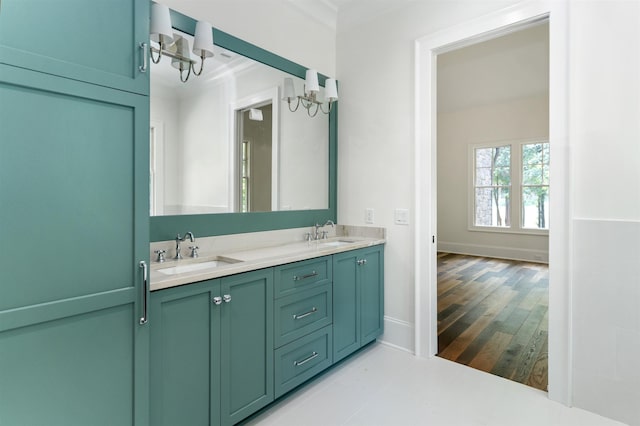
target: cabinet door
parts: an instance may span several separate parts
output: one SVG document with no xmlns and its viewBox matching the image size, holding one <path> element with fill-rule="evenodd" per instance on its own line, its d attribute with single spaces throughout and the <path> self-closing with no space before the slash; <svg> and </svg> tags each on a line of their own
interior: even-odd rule
<svg viewBox="0 0 640 426">
<path fill-rule="evenodd" d="M 273 350 L 273 269 L 265 269 L 227 277 L 221 279 L 221 291 L 224 302 L 221 306 L 221 425 L 234 424 L 270 403 L 274 399 Z"/>
<path fill-rule="evenodd" d="M 140 72 L 139 67 L 143 62 L 143 52 L 139 45 L 142 41 L 148 43 L 149 9 L 149 0 L 59 0 L 53 1 L 31 0 L 2 0 L 0 12 L 0 63 L 11 65 L 77 80 L 144 94 L 149 94 L 149 82 L 148 73 Z"/>
<path fill-rule="evenodd" d="M 337 362 L 360 347 L 359 333 L 360 325 L 360 298 L 358 284 L 358 268 L 356 255 L 357 251 L 352 251 L 333 255 L 333 363 Z"/>
<path fill-rule="evenodd" d="M 3 239 L 12 247 L 0 257 L 0 268 L 3 276 L 0 293 L 0 424 L 54 424 L 77 425 L 96 424 L 97 419 L 107 419 L 110 424 L 148 424 L 148 325 L 140 325 L 145 292 L 139 260 L 148 260 L 148 103 L 146 97 L 0 64 L 0 223 Z M 7 12 L 3 1 L 2 17 Z"/>
<path fill-rule="evenodd" d="M 219 424 L 219 414 L 217 410 L 219 394 L 218 389 L 219 381 L 210 379 L 217 376 L 219 368 L 219 360 L 214 355 L 219 339 L 219 306 L 212 308 L 212 299 L 219 294 L 219 283 L 215 281 L 206 281 L 201 283 L 192 284 L 152 293 L 151 320 L 150 398 L 151 402 L 150 418 L 152 425 L 163 426 L 170 426 L 183 424 L 208 426 Z"/>
<path fill-rule="evenodd" d="M 360 327 L 361 335 L 360 342 L 361 346 L 374 340 L 382 334 L 383 328 L 384 306 L 383 287 L 383 279 L 384 275 L 383 268 L 384 264 L 382 246 L 377 246 L 370 249 L 364 249 L 359 252 L 358 259 L 361 261 L 358 268 L 360 276 Z"/>
</svg>

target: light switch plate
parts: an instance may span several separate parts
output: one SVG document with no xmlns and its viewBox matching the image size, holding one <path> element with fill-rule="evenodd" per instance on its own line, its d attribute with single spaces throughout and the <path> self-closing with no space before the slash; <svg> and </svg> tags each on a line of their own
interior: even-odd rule
<svg viewBox="0 0 640 426">
<path fill-rule="evenodd" d="M 409 210 L 407 209 L 395 209 L 394 214 L 394 220 L 395 224 L 402 225 L 408 225 L 409 223 Z"/>
</svg>

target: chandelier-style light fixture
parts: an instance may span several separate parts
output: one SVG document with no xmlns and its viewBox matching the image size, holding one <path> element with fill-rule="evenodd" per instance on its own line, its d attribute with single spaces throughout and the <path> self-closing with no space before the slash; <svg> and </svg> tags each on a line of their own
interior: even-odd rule
<svg viewBox="0 0 640 426">
<path fill-rule="evenodd" d="M 320 110 L 327 115 L 331 110 L 332 104 L 338 100 L 337 88 L 335 79 L 327 78 L 325 82 L 325 97 L 329 107 L 325 110 L 322 102 L 317 99 L 317 95 L 319 92 L 319 87 L 317 71 L 309 68 L 306 72 L 304 91 L 303 95 L 296 96 L 292 77 L 288 77 L 284 79 L 284 96 L 283 100 L 286 100 L 290 111 L 293 112 L 297 111 L 300 105 L 304 107 L 310 117 L 315 117 Z M 296 106 L 292 108 L 292 102 L 297 99 Z"/>
<path fill-rule="evenodd" d="M 160 62 L 163 55 L 172 58 L 171 65 L 180 71 L 180 80 L 186 83 L 192 72 L 197 76 L 202 74 L 205 58 L 214 56 L 213 47 L 213 37 L 212 28 L 209 23 L 202 21 L 197 21 L 195 32 L 194 45 L 191 51 L 201 59 L 198 71 L 196 71 L 196 61 L 191 58 L 189 43 L 187 39 L 173 32 L 170 16 L 169 7 L 153 2 L 151 10 L 150 39 L 159 44 L 158 48 L 154 46 L 150 47 L 151 61 L 156 64 Z"/>
</svg>

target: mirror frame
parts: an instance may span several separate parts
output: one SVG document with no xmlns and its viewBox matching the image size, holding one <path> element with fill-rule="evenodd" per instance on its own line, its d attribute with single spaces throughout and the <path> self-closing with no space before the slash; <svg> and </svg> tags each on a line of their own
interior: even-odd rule
<svg viewBox="0 0 640 426">
<path fill-rule="evenodd" d="M 328 209 L 237 213 L 223 213 L 194 215 L 150 216 L 150 242 L 173 240 L 176 234 L 191 231 L 197 237 L 213 236 L 303 227 L 310 227 L 317 223 L 324 223 L 329 219 L 337 223 L 337 124 L 338 103 L 334 103 L 329 114 L 328 144 L 329 154 Z M 214 44 L 300 78 L 304 80 L 307 68 L 217 29 L 213 28 Z M 171 17 L 173 28 L 191 35 L 195 33 L 196 20 L 171 9 Z M 319 82 L 323 87 L 327 76 L 318 73 Z"/>
</svg>

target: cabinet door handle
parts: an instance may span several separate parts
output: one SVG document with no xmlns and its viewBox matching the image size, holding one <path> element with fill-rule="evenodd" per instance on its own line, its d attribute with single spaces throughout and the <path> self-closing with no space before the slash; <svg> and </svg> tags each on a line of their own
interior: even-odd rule
<svg viewBox="0 0 640 426">
<path fill-rule="evenodd" d="M 313 277 L 317 276 L 319 274 L 315 271 L 313 271 L 309 274 L 308 274 L 301 276 L 294 275 L 293 278 L 294 281 L 298 281 Z"/>
<path fill-rule="evenodd" d="M 220 296 L 216 296 L 212 298 L 212 302 L 216 305 L 220 305 L 222 302 L 222 298 Z"/>
<path fill-rule="evenodd" d="M 147 61 L 148 53 L 148 45 L 146 42 L 142 42 L 138 44 L 140 49 L 141 49 L 142 54 L 141 52 L 142 57 L 141 64 L 138 69 L 142 73 L 146 73 L 148 65 Z"/>
<path fill-rule="evenodd" d="M 319 355 L 317 352 L 313 351 L 311 355 L 304 359 L 300 361 L 295 361 L 293 362 L 294 366 L 299 366 L 303 365 L 308 362 L 319 356 Z"/>
<path fill-rule="evenodd" d="M 367 260 L 365 259 L 360 259 L 359 261 L 358 259 L 356 263 L 361 266 L 366 264 L 367 262 Z"/>
<path fill-rule="evenodd" d="M 139 324 L 142 325 L 146 324 L 148 321 L 147 314 L 148 316 L 148 270 L 147 265 L 145 261 L 140 261 L 139 266 L 142 270 L 142 292 L 143 310 L 143 314 L 139 320 Z"/>
<path fill-rule="evenodd" d="M 227 294 L 223 295 L 223 300 L 226 304 L 227 303 L 231 302 L 231 296 L 230 294 Z"/>
<path fill-rule="evenodd" d="M 311 307 L 313 308 L 309 311 L 305 313 L 301 314 L 293 314 L 293 319 L 296 320 L 304 318 L 313 314 L 317 312 L 318 311 L 316 307 Z"/>
</svg>

